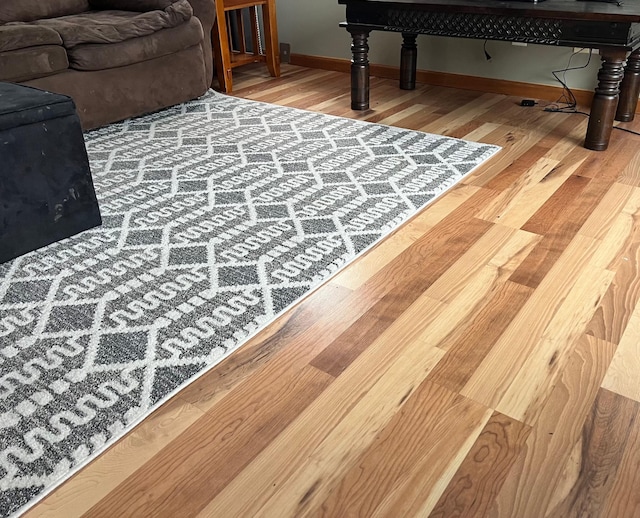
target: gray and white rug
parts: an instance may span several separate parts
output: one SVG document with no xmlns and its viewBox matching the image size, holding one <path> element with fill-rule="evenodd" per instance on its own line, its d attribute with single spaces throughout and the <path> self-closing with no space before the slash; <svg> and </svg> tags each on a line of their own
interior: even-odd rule
<svg viewBox="0 0 640 518">
<path fill-rule="evenodd" d="M 203 98 L 154 114 L 87 133 L 86 141 L 104 225 L 0 265 L 0 517 L 19 513 L 124 434 L 181 387 L 226 356 L 283 311 L 498 151 L 497 147 L 248 101 L 210 92 Z"/>
</svg>

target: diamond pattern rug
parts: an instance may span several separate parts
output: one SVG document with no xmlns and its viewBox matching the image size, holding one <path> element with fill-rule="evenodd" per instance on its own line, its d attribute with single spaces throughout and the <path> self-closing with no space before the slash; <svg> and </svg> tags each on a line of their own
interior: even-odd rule
<svg viewBox="0 0 640 518">
<path fill-rule="evenodd" d="M 86 133 L 86 142 L 104 225 L 0 265 L 0 516 L 5 517 L 25 509 L 123 435 L 181 387 L 225 357 L 283 311 L 498 151 L 498 147 L 249 101 L 210 92 L 203 98 L 150 115 Z"/>
</svg>

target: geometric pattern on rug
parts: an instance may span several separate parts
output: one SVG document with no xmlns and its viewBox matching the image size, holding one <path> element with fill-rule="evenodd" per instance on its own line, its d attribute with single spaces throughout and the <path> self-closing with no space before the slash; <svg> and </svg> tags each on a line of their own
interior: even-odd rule
<svg viewBox="0 0 640 518">
<path fill-rule="evenodd" d="M 92 131 L 84 135 L 104 225 L 0 265 L 0 517 L 24 510 L 125 433 L 179 389 L 234 350 L 283 311 L 494 154 L 499 147 L 234 98 L 210 91 L 202 98 L 163 111 Z"/>
</svg>

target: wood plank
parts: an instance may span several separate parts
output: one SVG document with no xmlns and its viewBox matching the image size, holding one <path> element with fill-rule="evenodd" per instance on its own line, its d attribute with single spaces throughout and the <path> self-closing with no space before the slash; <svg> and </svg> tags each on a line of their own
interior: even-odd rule
<svg viewBox="0 0 640 518">
<path fill-rule="evenodd" d="M 410 98 L 402 109 L 393 114 L 383 118 L 378 121 L 380 124 L 391 125 L 398 127 L 407 127 L 407 123 L 410 128 L 420 126 L 438 119 L 439 115 L 435 113 L 437 107 L 416 103 L 414 98 Z M 399 122 L 405 121 L 404 125 Z"/>
<path fill-rule="evenodd" d="M 493 251 L 494 256 L 478 260 L 467 253 L 435 283 L 424 292 L 432 298 L 444 299 L 447 305 L 438 318 L 424 328 L 420 337 L 422 341 L 446 350 L 449 344 L 466 334 L 468 324 L 472 322 L 475 314 L 481 311 L 494 292 L 499 291 L 521 259 L 526 257 L 528 249 L 535 244 L 531 234 L 516 231 L 502 248 Z M 469 272 L 469 280 L 462 286 L 454 282 L 449 274 L 452 270 L 465 280 L 467 275 L 459 272 L 457 265 Z M 452 300 L 448 300 L 448 294 L 440 289 L 446 290 L 447 285 L 439 282 L 446 277 L 451 285 Z"/>
<path fill-rule="evenodd" d="M 470 140 L 474 140 L 474 139 L 466 137 L 470 134 L 479 130 L 484 124 L 480 121 L 474 121 L 476 120 L 464 123 L 459 126 L 448 131 L 445 135 L 454 138 L 465 139 Z M 398 124 L 408 128 L 411 127 L 416 127 L 412 125 L 409 125 L 410 121 L 399 121 Z"/>
<path fill-rule="evenodd" d="M 602 387 L 610 391 L 636 401 L 640 403 L 640 339 L 640 305 L 638 305 L 633 314 L 621 339 L 615 355 L 603 381 Z"/>
<path fill-rule="evenodd" d="M 392 262 L 369 278 L 362 289 L 377 297 L 382 296 L 381 291 L 387 292 L 407 283 L 415 284 L 420 289 L 425 290 L 481 237 L 492 225 L 487 222 L 464 216 L 464 212 L 473 206 L 473 200 L 486 193 L 481 191 L 472 197 L 459 208 L 397 256 Z M 458 214 L 466 224 L 461 228 L 455 224 L 455 218 Z M 429 269 L 422 268 L 426 260 L 430 263 Z"/>
<path fill-rule="evenodd" d="M 620 132 L 616 132 L 616 138 L 611 140 L 609 149 L 616 150 L 612 153 L 607 153 L 603 154 L 597 153 L 581 168 L 580 175 L 610 184 L 613 181 L 617 181 L 621 174 L 633 159 L 637 152 L 635 145 L 637 142 L 637 138 Z"/>
<path fill-rule="evenodd" d="M 495 412 L 487 423 L 465 459 L 431 513 L 429 518 L 448 518 L 453 516 L 460 517 L 478 518 L 486 515 L 496 495 L 500 490 L 509 472 L 531 431 L 530 427 L 499 413 Z"/>
<path fill-rule="evenodd" d="M 589 264 L 581 272 L 575 283 L 555 312 L 535 346 L 526 359 L 498 404 L 495 408 L 506 415 L 529 424 L 533 424 L 570 357 L 578 340 L 582 335 L 595 309 L 610 284 L 614 273 Z"/>
<path fill-rule="evenodd" d="M 313 71 L 306 71 L 301 73 L 287 81 L 280 79 L 274 80 L 270 88 L 261 89 L 259 92 L 253 92 L 251 96 L 254 100 L 273 103 L 288 97 L 289 93 L 299 91 L 307 90 L 307 88 L 317 85 L 323 81 L 331 82 L 332 76 L 331 72 Z M 250 92 L 235 89 L 234 96 L 246 95 Z"/>
<path fill-rule="evenodd" d="M 318 498 L 316 506 L 311 506 L 308 498 L 299 505 L 295 512 L 296 516 L 344 517 L 349 516 L 388 517 L 424 515 L 437 499 L 437 495 L 424 489 L 443 485 L 444 480 L 448 480 L 472 444 L 470 439 L 478 435 L 491 414 L 490 410 L 430 382 L 423 382 L 416 392 L 409 397 L 391 422 L 386 426 L 323 501 Z"/>
<path fill-rule="evenodd" d="M 479 115 L 487 112 L 493 109 L 497 104 L 503 100 L 499 96 L 491 95 L 484 95 L 475 98 L 469 103 L 461 105 L 457 103 L 457 107 L 436 121 L 421 128 L 422 131 L 440 134 L 445 134 L 471 121 Z"/>
<path fill-rule="evenodd" d="M 558 486 L 558 491 L 554 494 L 546 516 L 561 518 L 581 518 L 587 516 L 600 515 L 604 503 L 613 487 L 624 453 L 631 429 L 639 419 L 640 403 L 628 399 L 601 388 L 599 392 L 590 414 L 583 427 L 580 445 L 580 456 L 577 460 L 579 469 L 570 484 L 566 483 Z"/>
<path fill-rule="evenodd" d="M 494 123 L 484 122 L 485 123 L 480 123 L 478 128 L 462 135 L 461 138 L 472 141 L 490 143 L 495 143 L 492 137 L 494 135 L 498 132 L 500 126 Z M 464 123 L 463 125 L 453 129 L 450 132 L 450 136 L 454 136 L 455 132 L 461 131 L 468 126 Z M 486 167 L 483 167 L 471 174 L 481 174 L 486 171 Z M 491 163 L 497 160 L 493 157 Z"/>
<path fill-rule="evenodd" d="M 494 156 L 490 162 L 481 169 L 473 172 L 466 179 L 466 184 L 482 187 L 493 178 L 499 175 L 513 164 L 516 159 L 538 143 L 537 138 L 528 133 L 519 131 L 511 126 L 493 123 L 487 123 L 496 128 L 491 132 L 482 136 L 481 141 L 486 143 L 500 146 L 502 148 L 501 152 Z"/>
<path fill-rule="evenodd" d="M 447 351 L 445 355 L 429 375 L 428 379 L 454 391 L 460 391 L 468 381 L 489 352 L 498 338 L 504 331 L 532 294 L 533 289 L 507 281 L 504 285 L 498 288 L 485 299 L 485 303 L 476 314 L 470 317 L 468 324 L 459 327 L 457 332 L 452 332 L 443 340 L 438 343 L 438 347 Z"/>
<path fill-rule="evenodd" d="M 524 175 L 549 152 L 549 147 L 538 145 L 534 145 L 514 160 L 512 164 L 508 167 L 500 174 L 490 179 L 484 186 L 497 191 L 503 191 L 508 189 L 521 180 Z"/>
<path fill-rule="evenodd" d="M 575 141 L 583 137 L 586 130 L 586 125 L 572 123 L 570 119 L 564 119 L 556 126 L 552 127 L 550 131 L 545 131 L 538 128 L 533 130 L 537 138 L 534 143 L 535 147 L 549 150 L 544 155 L 551 159 L 562 160 L 570 154 L 574 156 L 574 162 L 581 161 L 584 155 L 579 153 L 579 150 L 588 151 L 575 147 Z M 520 157 L 532 147 L 526 140 L 524 144 L 512 134 L 513 125 L 499 125 L 494 122 L 487 122 L 498 129 L 503 128 L 507 129 L 507 144 L 504 149 L 507 152 L 498 156 L 503 161 L 499 164 L 495 164 L 495 159 L 479 172 L 475 173 L 471 181 L 476 185 L 489 187 L 488 182 L 499 176 L 510 175 L 509 171 L 518 161 Z M 520 175 L 512 176 L 513 180 L 517 180 Z M 483 138 L 482 141 L 492 142 Z M 505 145 L 500 140 L 499 145 Z M 532 162 L 529 167 L 533 166 Z"/>
<path fill-rule="evenodd" d="M 633 196 L 635 200 L 632 215 L 638 210 L 640 199 L 637 194 L 639 190 L 631 186 L 616 182 L 611 187 L 606 193 L 600 202 L 594 209 L 580 229 L 579 234 L 598 239 L 603 239 L 621 212 L 626 212 L 629 203 L 629 199 Z"/>
<path fill-rule="evenodd" d="M 637 426 L 638 420 L 637 416 L 635 421 L 636 425 L 631 427 L 629 436 L 626 442 L 615 481 L 608 494 L 602 509 L 601 516 L 606 517 L 633 517 L 640 516 L 640 491 L 637 490 L 640 485 L 640 470 L 637 469 L 640 464 L 640 426 Z"/>
<path fill-rule="evenodd" d="M 640 273 L 638 261 L 640 260 L 640 236 L 636 235 L 624 252 L 623 259 L 620 263 L 613 280 L 611 284 L 587 328 L 588 333 L 613 343 L 619 343 L 635 307 L 640 299 Z"/>
<path fill-rule="evenodd" d="M 270 443 L 269 447 L 243 470 L 203 511 L 202 516 L 222 515 L 232 517 L 266 515 L 294 516 L 298 505 L 303 500 L 310 503 L 324 499 L 327 492 L 367 447 L 400 409 L 405 401 L 416 389 L 444 353 L 436 348 L 410 347 L 422 325 L 414 316 L 423 313 L 428 300 L 419 300 L 390 327 L 338 377 L 331 387 L 324 391 L 295 422 Z M 249 501 L 241 497 L 245 487 L 252 487 L 253 498 Z M 341 447 L 336 448 L 337 440 Z"/>
<path fill-rule="evenodd" d="M 379 336 L 406 310 L 411 306 L 421 294 L 421 290 L 411 290 L 409 286 L 405 291 L 395 290 L 386 295 L 359 319 L 313 359 L 310 363 L 315 367 L 337 377 Z M 440 306 L 437 302 L 433 300 L 432 306 Z"/>
<path fill-rule="evenodd" d="M 545 330 L 553 319 L 567 294 L 571 291 L 583 268 L 589 261 L 597 249 L 598 241 L 580 236 L 576 236 L 558 262 L 525 304 L 499 339 L 460 393 L 494 409 L 502 398 L 531 353 L 539 342 Z"/>
<path fill-rule="evenodd" d="M 638 151 L 623 170 L 618 177 L 618 182 L 636 187 L 640 187 L 640 151 Z"/>
<path fill-rule="evenodd" d="M 530 218 L 520 226 L 526 231 L 543 235 L 548 234 L 557 223 L 558 219 L 561 218 L 566 208 L 575 198 L 580 196 L 581 190 L 588 185 L 589 179 L 579 176 L 570 175 L 562 184 Z"/>
<path fill-rule="evenodd" d="M 363 300 L 358 294 L 353 294 L 351 290 L 329 283 L 321 290 L 315 291 L 242 346 L 213 369 L 203 375 L 180 392 L 181 398 L 204 411 L 208 410 L 243 382 L 261 369 L 281 353 L 288 341 L 299 341 L 303 343 L 309 336 L 310 322 L 313 322 L 312 329 L 322 333 L 329 343 L 333 336 L 329 328 L 338 332 L 341 328 L 340 323 L 331 318 L 338 313 L 347 318 L 342 325 L 346 328 L 363 313 L 367 312 L 370 304 L 376 302 Z M 333 307 L 335 311 L 327 311 L 327 307 Z"/>
<path fill-rule="evenodd" d="M 131 475 L 169 444 L 192 424 L 205 414 L 195 406 L 186 403 L 178 397 L 174 397 L 113 446 L 107 455 L 102 455 L 65 483 L 38 506 L 25 513 L 23 517 L 64 517 L 79 516 L 85 513 L 101 499 L 105 498 Z"/>
<path fill-rule="evenodd" d="M 479 272 L 487 267 L 496 271 L 496 277 L 509 276 L 528 254 L 539 239 L 536 235 L 527 232 L 517 231 L 501 225 L 492 225 L 467 251 L 428 288 L 427 292 L 432 298 L 449 303 L 456 299 L 465 288 L 465 285 L 473 283 Z"/>
<path fill-rule="evenodd" d="M 519 456 L 509 473 L 488 514 L 493 517 L 544 518 L 554 489 L 563 481 L 564 467 L 574 447 L 580 439 L 584 422 L 597 395 L 601 381 L 615 351 L 615 345 L 585 335 L 579 342 L 567 365 L 548 399 Z"/>
<path fill-rule="evenodd" d="M 414 243 L 443 219 L 457 209 L 479 191 L 479 188 L 460 184 L 448 191 L 447 196 L 440 198 L 402 226 L 400 230 L 387 237 L 375 247 L 375 253 L 373 250 L 357 259 L 351 266 L 333 277 L 332 282 L 350 289 L 354 290 L 362 286 L 368 279 L 381 270 L 405 250 Z"/>
<path fill-rule="evenodd" d="M 627 253 L 628 248 L 637 240 L 640 235 L 640 189 L 636 188 L 631 194 L 627 202 L 612 222 L 606 234 L 603 239 L 603 248 L 610 248 L 614 253 L 602 255 L 602 264 L 608 269 L 615 271 L 619 270 L 620 265 L 628 262 L 630 258 Z"/>
<path fill-rule="evenodd" d="M 544 235 L 545 231 L 537 226 L 528 224 L 529 221 L 542 211 L 546 211 L 549 206 L 560 208 L 566 208 L 568 200 L 573 199 L 588 182 L 589 180 L 572 175 L 579 167 L 582 162 L 564 162 L 543 157 L 514 184 L 511 189 L 503 192 L 479 217 L 492 221 L 498 221 L 504 225 Z M 547 220 L 553 222 L 556 214 L 552 214 Z"/>
<path fill-rule="evenodd" d="M 90 509 L 87 514 L 94 516 L 193 516 L 205 506 L 211 497 L 221 491 L 230 481 L 328 386 L 335 378 L 311 367 L 296 371 L 284 371 L 272 382 L 265 384 L 258 378 L 253 379 L 228 397 L 211 412 L 200 418 L 162 451 Z M 255 411 L 268 406 L 269 411 Z M 254 434 L 257 428 L 261 434 Z M 195 442 L 199 447 L 193 448 Z"/>
<path fill-rule="evenodd" d="M 474 219 L 478 204 L 492 196 L 493 191 L 486 189 L 477 189 L 469 196 L 463 195 L 464 201 L 453 201 L 453 207 L 448 203 L 434 205 L 437 214 L 443 214 L 442 207 L 447 215 L 430 229 L 389 260 L 382 260 L 385 264 L 383 268 L 375 268 L 376 248 L 354 264 L 357 269 L 361 262 L 366 274 L 357 276 L 357 281 L 345 280 L 350 274 L 334 278 L 334 282 L 354 289 L 363 285 L 363 280 L 367 285 L 376 286 L 376 293 L 382 289 L 386 292 L 407 280 L 407 276 L 411 277 L 413 283 L 418 282 L 418 277 L 425 277 L 423 284 L 427 287 L 480 237 L 491 227 L 490 223 Z M 424 261 L 428 256 L 433 269 L 425 273 L 420 266 Z M 458 227 L 460 222 L 467 223 L 463 228 Z M 371 261 L 367 260 L 368 255 L 374 256 Z M 374 264 L 373 272 L 367 269 Z"/>
<path fill-rule="evenodd" d="M 583 117 L 577 118 L 573 116 L 567 117 L 551 131 L 542 137 L 539 142 L 539 146 L 546 146 L 550 148 L 548 157 L 554 159 L 562 160 L 571 155 L 574 162 L 580 162 L 593 156 L 593 152 L 585 148 L 582 145 L 588 124 L 588 119 Z"/>
<path fill-rule="evenodd" d="M 512 275 L 511 280 L 534 288 L 539 285 L 565 251 L 567 246 L 576 235 L 594 208 L 604 196 L 613 182 L 592 180 L 582 190 L 582 195 L 578 198 L 571 198 L 560 217 L 551 223 L 550 228 L 538 245 L 530 255 Z"/>
</svg>

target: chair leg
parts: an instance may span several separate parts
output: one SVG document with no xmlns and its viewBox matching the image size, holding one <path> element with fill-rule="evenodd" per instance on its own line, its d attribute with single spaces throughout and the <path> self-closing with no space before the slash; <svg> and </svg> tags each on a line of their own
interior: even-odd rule
<svg viewBox="0 0 640 518">
<path fill-rule="evenodd" d="M 231 55 L 229 41 L 228 30 L 225 12 L 222 3 L 218 2 L 216 5 L 217 14 L 214 26 L 213 43 L 217 75 L 220 89 L 226 93 L 230 93 L 233 87 L 231 67 Z"/>
<path fill-rule="evenodd" d="M 265 49 L 268 69 L 271 76 L 276 77 L 280 77 L 280 62 L 276 10 L 275 0 L 269 0 L 263 6 L 263 14 Z"/>
</svg>

